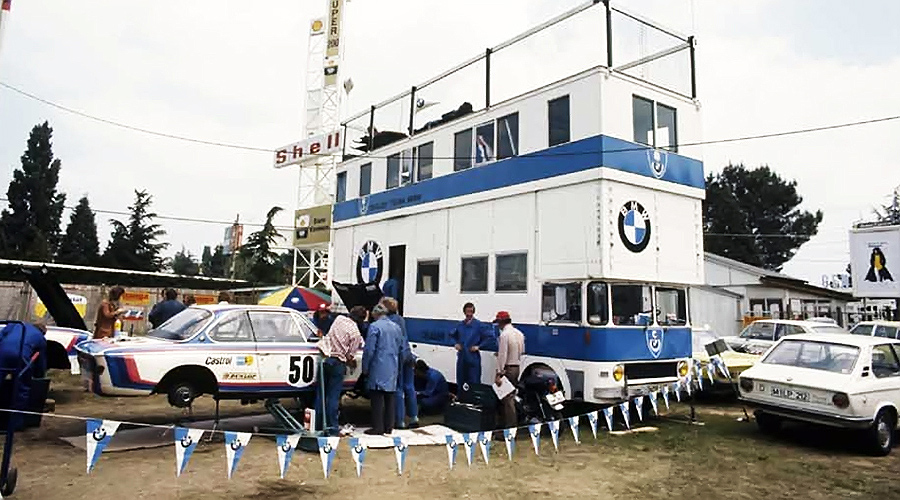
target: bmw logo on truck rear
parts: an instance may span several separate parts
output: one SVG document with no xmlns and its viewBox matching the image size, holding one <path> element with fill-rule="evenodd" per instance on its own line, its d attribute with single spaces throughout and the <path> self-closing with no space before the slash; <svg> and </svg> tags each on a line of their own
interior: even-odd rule
<svg viewBox="0 0 900 500">
<path fill-rule="evenodd" d="M 618 219 L 618 229 L 621 240 L 627 249 L 636 253 L 643 251 L 649 245 L 651 234 L 651 230 L 650 215 L 642 205 L 636 201 L 632 201 L 627 202 L 621 207 Z"/>
</svg>

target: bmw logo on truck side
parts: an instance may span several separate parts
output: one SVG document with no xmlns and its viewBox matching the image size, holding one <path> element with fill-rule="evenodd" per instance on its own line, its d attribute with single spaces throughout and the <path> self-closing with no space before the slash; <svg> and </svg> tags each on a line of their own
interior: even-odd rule
<svg viewBox="0 0 900 500">
<path fill-rule="evenodd" d="M 636 201 L 629 201 L 624 204 L 620 210 L 618 221 L 618 229 L 621 240 L 627 249 L 633 252 L 638 253 L 644 250 L 650 242 L 651 230 L 650 215 L 641 204 Z"/>
<path fill-rule="evenodd" d="M 383 256 L 381 248 L 375 241 L 369 240 L 363 245 L 358 254 L 357 259 L 356 272 L 358 283 L 364 284 L 379 283 L 381 279 L 383 267 Z"/>
</svg>

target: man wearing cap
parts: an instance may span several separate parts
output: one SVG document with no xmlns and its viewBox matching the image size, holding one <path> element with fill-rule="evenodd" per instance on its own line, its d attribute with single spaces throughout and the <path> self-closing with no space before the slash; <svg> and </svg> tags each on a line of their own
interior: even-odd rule
<svg viewBox="0 0 900 500">
<path fill-rule="evenodd" d="M 455 343 L 455 347 L 457 351 L 456 380 L 458 390 L 465 384 L 481 384 L 481 356 L 480 349 L 492 340 L 493 336 L 488 325 L 481 322 L 475 318 L 475 306 L 470 302 L 464 305 L 463 310 L 465 318 L 455 327 L 450 336 Z"/>
<path fill-rule="evenodd" d="M 498 341 L 497 364 L 497 371 L 494 382 L 500 387 L 504 375 L 514 386 L 519 380 L 520 368 L 525 351 L 524 335 L 516 328 L 512 326 L 510 314 L 506 311 L 498 312 L 494 321 L 500 329 L 500 333 Z M 509 427 L 517 425 L 517 418 L 515 404 L 515 392 L 509 394 L 501 400 L 500 408 L 504 426 Z"/>
<path fill-rule="evenodd" d="M 312 321 L 317 328 L 319 337 L 321 337 L 328 333 L 335 319 L 335 315 L 332 313 L 328 304 L 322 303 L 318 307 L 313 317 Z"/>
</svg>

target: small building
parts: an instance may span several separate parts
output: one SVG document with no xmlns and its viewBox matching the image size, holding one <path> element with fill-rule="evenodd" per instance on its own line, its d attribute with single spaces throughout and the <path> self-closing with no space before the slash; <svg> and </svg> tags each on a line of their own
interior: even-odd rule
<svg viewBox="0 0 900 500">
<path fill-rule="evenodd" d="M 851 294 L 810 284 L 804 280 L 750 265 L 711 253 L 704 253 L 706 286 L 693 288 L 691 292 L 691 304 L 693 323 L 699 326 L 708 325 L 721 335 L 735 335 L 752 320 L 767 318 L 784 319 L 807 319 L 815 317 L 831 317 L 841 325 L 847 325 L 848 304 L 855 300 Z"/>
</svg>

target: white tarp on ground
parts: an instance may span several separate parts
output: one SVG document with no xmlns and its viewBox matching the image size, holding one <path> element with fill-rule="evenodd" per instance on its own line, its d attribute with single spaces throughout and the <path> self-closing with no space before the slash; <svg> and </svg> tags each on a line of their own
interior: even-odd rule
<svg viewBox="0 0 900 500">
<path fill-rule="evenodd" d="M 364 432 L 369 428 L 357 428 L 347 437 L 342 436 L 342 439 L 353 437 L 359 438 L 361 443 L 371 449 L 392 448 L 394 447 L 393 437 L 401 437 L 407 446 L 436 445 L 445 445 L 446 441 L 445 436 L 449 434 L 456 434 L 457 432 L 449 428 L 442 425 L 429 425 L 414 429 L 395 430 L 391 436 L 367 435 Z"/>
</svg>

